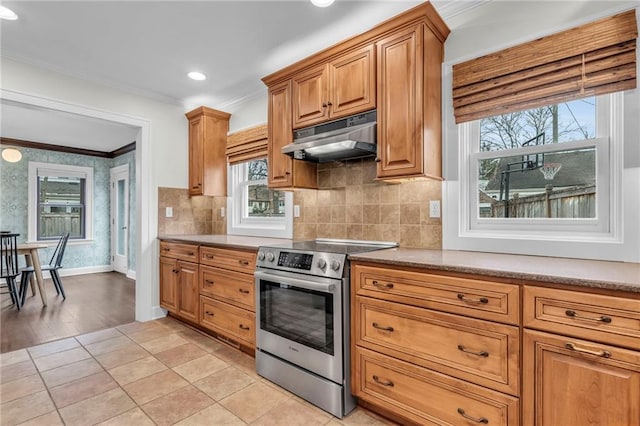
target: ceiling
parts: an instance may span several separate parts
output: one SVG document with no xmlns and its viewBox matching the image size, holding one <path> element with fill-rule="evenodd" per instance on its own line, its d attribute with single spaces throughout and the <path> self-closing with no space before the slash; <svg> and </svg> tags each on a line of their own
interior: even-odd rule
<svg viewBox="0 0 640 426">
<path fill-rule="evenodd" d="M 185 112 L 201 104 L 228 111 L 243 101 L 266 94 L 261 78 L 311 54 L 361 32 L 422 2 L 419 1 L 372 1 L 338 0 L 329 8 L 317 8 L 305 0 L 273 1 L 49 1 L 5 1 L 1 2 L 19 15 L 18 21 L 2 21 L 0 28 L 2 56 L 39 67 L 184 107 Z M 58 112 L 48 117 L 49 111 L 2 100 L 2 137 L 106 151 L 112 151 L 133 141 L 137 130 L 111 123 Z M 432 2 L 445 20 L 490 0 L 442 0 Z M 198 82 L 188 79 L 186 73 L 195 70 L 208 75 L 207 80 Z M 99 132 L 86 130 L 93 125 L 101 127 Z M 28 127 L 19 123 L 30 123 Z"/>
</svg>

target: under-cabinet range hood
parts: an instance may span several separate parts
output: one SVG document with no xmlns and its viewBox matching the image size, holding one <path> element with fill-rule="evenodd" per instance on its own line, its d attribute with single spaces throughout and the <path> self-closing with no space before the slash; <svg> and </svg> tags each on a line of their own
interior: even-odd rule
<svg viewBox="0 0 640 426">
<path fill-rule="evenodd" d="M 282 148 L 282 152 L 296 159 L 322 163 L 372 156 L 376 155 L 376 110 L 348 117 L 335 121 L 301 129 L 294 132 L 294 142 Z"/>
</svg>

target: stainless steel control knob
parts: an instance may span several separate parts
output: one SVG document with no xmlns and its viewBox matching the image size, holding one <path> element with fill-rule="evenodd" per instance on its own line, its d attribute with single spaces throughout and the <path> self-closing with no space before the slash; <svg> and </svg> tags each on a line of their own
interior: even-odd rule
<svg viewBox="0 0 640 426">
<path fill-rule="evenodd" d="M 326 268 L 327 264 L 326 260 L 321 258 L 317 262 L 318 269 L 319 268 L 323 270 Z"/>
<path fill-rule="evenodd" d="M 339 270 L 341 265 L 340 264 L 338 261 L 334 260 L 333 259 L 330 263 L 330 268 L 335 271 L 337 271 Z"/>
<path fill-rule="evenodd" d="M 273 252 L 267 252 L 266 255 L 266 260 L 269 262 L 273 262 L 275 258 L 275 256 Z"/>
<path fill-rule="evenodd" d="M 263 261 L 265 259 L 265 255 L 264 252 L 260 251 L 259 251 L 257 255 L 257 259 L 260 261 Z"/>
</svg>

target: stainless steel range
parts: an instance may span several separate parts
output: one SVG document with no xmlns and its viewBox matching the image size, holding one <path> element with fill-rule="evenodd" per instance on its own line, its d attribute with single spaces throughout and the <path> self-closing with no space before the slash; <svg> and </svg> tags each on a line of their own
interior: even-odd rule
<svg viewBox="0 0 640 426">
<path fill-rule="evenodd" d="M 355 407 L 356 403 L 350 392 L 350 359 L 349 355 L 350 325 L 349 254 L 359 253 L 394 247 L 398 243 L 365 241 L 320 239 L 313 241 L 295 241 L 284 245 L 260 247 L 257 256 L 257 268 L 255 273 L 257 318 L 256 365 L 257 373 L 334 415 L 341 418 Z"/>
</svg>

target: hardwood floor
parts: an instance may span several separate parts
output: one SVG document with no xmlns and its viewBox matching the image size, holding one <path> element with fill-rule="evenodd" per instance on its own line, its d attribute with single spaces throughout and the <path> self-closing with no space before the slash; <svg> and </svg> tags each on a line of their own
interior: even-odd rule
<svg viewBox="0 0 640 426">
<path fill-rule="evenodd" d="M 74 336 L 130 323 L 135 320 L 135 282 L 119 272 L 102 273 L 62 277 L 67 300 L 57 295 L 51 278 L 44 281 L 48 299 L 48 305 L 43 307 L 38 293 L 33 297 L 29 288 L 25 304 L 20 312 L 11 304 L 10 295 L 3 295 L 1 300 L 0 325 L 1 337 L 0 354 L 67 337 Z"/>
</svg>

